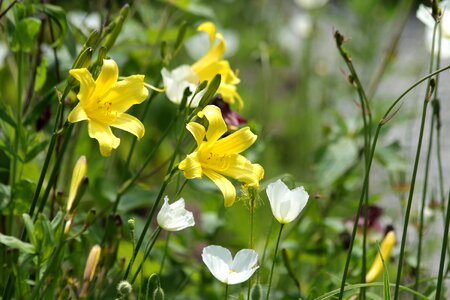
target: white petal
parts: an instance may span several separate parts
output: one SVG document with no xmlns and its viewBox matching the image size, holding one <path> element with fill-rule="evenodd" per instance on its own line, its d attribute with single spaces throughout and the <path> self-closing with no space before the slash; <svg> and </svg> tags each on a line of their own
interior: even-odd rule
<svg viewBox="0 0 450 300">
<path fill-rule="evenodd" d="M 166 91 L 166 94 L 170 101 L 176 104 L 180 104 L 182 100 L 185 89 L 188 88 L 192 95 L 195 91 L 199 82 L 197 75 L 193 71 L 189 65 L 183 65 L 171 71 L 164 68 L 161 71 L 161 73 Z M 199 100 L 196 96 L 192 102 L 191 107 L 195 107 L 195 102 L 198 107 L 198 103 L 201 98 L 201 95 Z"/>
<path fill-rule="evenodd" d="M 256 265 L 258 257 L 258 256 L 257 252 L 251 249 L 241 249 L 236 255 L 231 265 L 231 269 L 235 271 L 236 272 L 240 272 L 248 270 L 252 268 Z"/>
<path fill-rule="evenodd" d="M 284 222 L 288 223 L 293 221 L 300 213 L 306 205 L 309 197 L 308 193 L 305 191 L 303 187 L 299 187 L 289 192 L 288 197 L 289 206 L 289 210 L 285 213 L 284 218 Z"/>
<path fill-rule="evenodd" d="M 237 273 L 233 272 L 229 274 L 228 283 L 229 285 L 236 284 L 244 282 L 250 278 L 253 274 L 259 267 L 257 265 L 257 267 Z"/>
<path fill-rule="evenodd" d="M 427 27 L 432 28 L 434 27 L 435 21 L 431 14 L 432 11 L 430 7 L 427 7 L 422 4 L 421 4 L 418 9 L 416 13 L 416 17 L 426 25 Z"/>
<path fill-rule="evenodd" d="M 202 253 L 202 257 L 203 261 L 215 278 L 224 283 L 228 283 L 228 278 L 230 269 L 229 267 L 232 262 L 231 254 L 229 250 L 220 246 L 212 245 L 204 248 Z"/>
<path fill-rule="evenodd" d="M 267 195 L 271 206 L 272 212 L 275 217 L 278 221 L 281 217 L 282 219 L 281 210 L 281 204 L 283 201 L 285 197 L 289 192 L 289 190 L 287 186 L 279 179 L 277 181 L 270 184 L 268 186 L 266 190 Z"/>
<path fill-rule="evenodd" d="M 168 231 L 179 231 L 188 227 L 194 226 L 195 223 L 192 212 L 186 210 L 185 208 L 184 199 L 181 199 L 169 205 L 167 195 L 164 199 L 164 203 L 160 211 L 157 216 L 157 221 L 159 226 L 164 229 Z"/>
</svg>

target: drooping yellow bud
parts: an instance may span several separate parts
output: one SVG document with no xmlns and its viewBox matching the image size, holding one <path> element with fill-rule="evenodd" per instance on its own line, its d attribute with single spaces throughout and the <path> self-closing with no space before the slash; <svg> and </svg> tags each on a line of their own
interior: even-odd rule
<svg viewBox="0 0 450 300">
<path fill-rule="evenodd" d="M 87 294 L 89 286 L 89 284 L 92 280 L 94 275 L 100 258 L 101 252 L 101 247 L 98 245 L 96 245 L 91 248 L 86 264 L 83 277 L 83 285 L 80 292 L 79 297 L 81 298 L 85 298 Z"/>
<path fill-rule="evenodd" d="M 389 231 L 386 235 L 382 242 L 380 246 L 380 250 L 377 255 L 374 262 L 366 275 L 366 283 L 374 282 L 380 275 L 383 271 L 383 259 L 386 263 L 390 257 L 392 250 L 395 246 L 396 240 L 395 231 Z"/>
<path fill-rule="evenodd" d="M 85 156 L 81 156 L 78 160 L 73 170 L 72 177 L 69 194 L 68 198 L 66 211 L 68 212 L 71 210 L 72 206 L 77 194 L 77 191 L 83 179 L 86 175 L 87 171 L 87 163 L 86 158 Z"/>
<path fill-rule="evenodd" d="M 99 261 L 101 252 L 101 247 L 98 245 L 94 245 L 96 246 L 93 246 L 89 254 L 84 272 L 83 280 L 86 281 L 90 281 L 92 280 L 95 273 L 95 271 Z"/>
</svg>

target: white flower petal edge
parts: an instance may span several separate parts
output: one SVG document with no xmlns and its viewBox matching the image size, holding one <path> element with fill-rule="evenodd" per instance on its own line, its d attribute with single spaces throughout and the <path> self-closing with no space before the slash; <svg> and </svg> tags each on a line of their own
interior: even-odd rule
<svg viewBox="0 0 450 300">
<path fill-rule="evenodd" d="M 212 245 L 204 248 L 202 254 L 202 259 L 215 278 L 226 284 L 236 284 L 241 283 L 249 279 L 258 268 L 257 261 L 258 255 L 256 251 L 249 249 L 240 250 L 233 260 L 229 250 L 220 246 Z"/>
<path fill-rule="evenodd" d="M 195 223 L 192 212 L 185 210 L 185 202 L 183 198 L 181 198 L 177 201 L 171 204 L 168 203 L 169 200 L 167 196 L 164 199 L 164 203 L 162 207 L 157 216 L 157 222 L 159 226 L 165 230 L 170 231 L 179 231 L 188 227 L 194 226 Z"/>
<path fill-rule="evenodd" d="M 180 104 L 183 98 L 184 91 L 188 88 L 191 93 L 191 97 L 188 99 L 188 103 L 190 103 L 190 107 L 197 107 L 201 99 L 206 91 L 206 88 L 200 92 L 192 98 L 199 84 L 199 80 L 197 76 L 189 65 L 182 65 L 171 71 L 170 71 L 165 68 L 161 69 L 161 73 L 166 91 L 166 94 L 169 100 L 176 104 Z"/>
<path fill-rule="evenodd" d="M 309 197 L 308 193 L 304 189 L 303 187 L 299 187 L 292 190 L 290 190 L 280 179 L 270 184 L 269 185 L 266 190 L 274 217 L 282 224 L 286 224 L 292 222 L 300 213 L 306 205 Z"/>
</svg>

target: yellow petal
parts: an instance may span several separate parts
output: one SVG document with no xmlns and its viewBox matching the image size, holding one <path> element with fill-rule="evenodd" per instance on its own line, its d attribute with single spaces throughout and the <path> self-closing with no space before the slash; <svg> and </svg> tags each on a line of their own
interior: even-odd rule
<svg viewBox="0 0 450 300">
<path fill-rule="evenodd" d="M 120 139 L 115 136 L 112 132 L 110 127 L 108 125 L 104 124 L 91 120 L 90 120 L 88 128 L 90 138 L 95 138 L 99 143 L 100 151 L 103 156 L 109 156 L 112 150 L 118 147 L 120 143 Z"/>
<path fill-rule="evenodd" d="M 87 120 L 88 118 L 84 109 L 80 102 L 69 114 L 68 117 L 68 121 L 72 123 L 78 122 L 80 121 Z"/>
<path fill-rule="evenodd" d="M 210 39 L 210 48 L 208 52 L 195 63 L 192 66 L 192 68 L 197 74 L 212 64 L 222 60 L 226 45 L 225 46 L 225 41 L 222 34 L 218 33 L 214 35 L 215 31 L 215 26 L 211 22 L 208 26 L 204 26 L 206 29 L 202 31 L 207 31 Z M 220 42 L 214 46 L 216 37 Z M 214 29 L 211 27 L 211 23 Z M 206 24 L 208 23 L 203 23 Z"/>
<path fill-rule="evenodd" d="M 245 127 L 217 141 L 214 145 L 214 152 L 219 153 L 226 154 L 239 153 L 247 149 L 256 141 L 257 137 L 256 135 L 252 133 L 249 127 Z"/>
<path fill-rule="evenodd" d="M 194 153 L 189 154 L 184 160 L 180 162 L 178 166 L 180 170 L 182 170 L 184 174 L 187 179 L 200 178 L 202 177 L 203 170 L 200 162 L 198 158 L 198 153 L 196 152 L 192 152 Z"/>
<path fill-rule="evenodd" d="M 196 141 L 197 145 L 200 146 L 200 145 L 204 140 L 205 134 L 206 134 L 204 126 L 203 126 L 200 124 L 195 122 L 191 122 L 186 125 L 187 130 L 191 133 Z"/>
<path fill-rule="evenodd" d="M 83 68 L 79 69 L 73 69 L 69 71 L 69 74 L 74 77 L 74 78 L 80 82 L 80 87 L 79 92 L 77 95 L 77 97 L 82 103 L 88 101 L 95 89 L 95 84 L 92 76 L 90 72 L 86 68 Z"/>
<path fill-rule="evenodd" d="M 127 77 L 121 81 L 116 83 L 114 86 L 105 97 L 105 102 L 110 102 L 112 106 L 111 105 L 111 110 L 117 112 L 124 112 L 129 109 L 132 105 L 142 103 L 148 96 L 148 91 L 144 85 L 144 75 L 134 75 Z"/>
<path fill-rule="evenodd" d="M 128 132 L 134 135 L 139 139 L 140 139 L 144 136 L 145 132 L 145 128 L 143 124 L 138 119 L 131 115 L 124 113 L 118 115 L 110 125 L 111 126 Z"/>
<path fill-rule="evenodd" d="M 232 206 L 236 198 L 236 192 L 235 188 L 231 182 L 223 176 L 219 174 L 214 171 L 205 169 L 203 173 L 215 183 L 221 191 L 224 197 L 224 207 L 228 207 Z"/>
<path fill-rule="evenodd" d="M 209 37 L 211 47 L 214 44 L 215 40 L 216 32 L 216 28 L 213 22 L 204 22 L 198 26 L 197 29 L 198 31 L 202 31 L 207 33 Z"/>
<path fill-rule="evenodd" d="M 219 165 L 217 162 L 214 166 L 212 165 L 205 165 L 205 168 L 213 167 L 215 171 L 223 175 L 231 177 L 239 181 L 243 182 L 252 186 L 259 187 L 259 181 L 263 178 L 264 174 L 264 169 L 258 164 L 252 164 L 248 159 L 241 155 L 236 154 L 232 154 L 218 159 Z"/>
<path fill-rule="evenodd" d="M 381 258 L 382 257 L 386 264 L 389 259 L 391 252 L 395 245 L 396 241 L 395 231 L 389 231 L 386 235 L 382 242 L 380 246 L 380 251 L 379 251 L 373 264 L 366 275 L 366 282 L 369 283 L 375 281 L 380 275 L 383 271 L 383 262 Z"/>
<path fill-rule="evenodd" d="M 223 118 L 221 113 L 220 108 L 214 105 L 207 105 L 202 111 L 202 113 L 198 116 L 205 116 L 209 123 L 206 135 L 207 140 L 211 142 L 213 141 L 217 141 L 223 134 L 227 132 L 227 126 Z"/>
<path fill-rule="evenodd" d="M 103 65 L 100 72 L 99 76 L 95 82 L 96 88 L 95 92 L 96 96 L 101 97 L 107 94 L 110 89 L 114 86 L 118 79 L 118 67 L 114 60 L 110 59 L 103 59 Z"/>
<path fill-rule="evenodd" d="M 69 194 L 67 202 L 67 207 L 66 211 L 70 211 L 72 205 L 77 193 L 78 188 L 82 180 L 86 175 L 87 171 L 87 165 L 86 158 L 85 156 L 81 156 L 78 160 L 73 170 L 70 188 Z"/>
<path fill-rule="evenodd" d="M 234 104 L 236 99 L 238 102 L 238 110 L 240 110 L 244 107 L 244 103 L 240 95 L 237 93 L 235 85 L 227 84 L 221 84 L 218 89 L 217 93 L 222 95 L 224 102 L 226 102 L 230 104 Z"/>
</svg>

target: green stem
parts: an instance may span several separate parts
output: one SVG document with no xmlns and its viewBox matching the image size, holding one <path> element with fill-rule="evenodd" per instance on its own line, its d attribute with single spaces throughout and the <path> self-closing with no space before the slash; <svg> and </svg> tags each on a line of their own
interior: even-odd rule
<svg viewBox="0 0 450 300">
<path fill-rule="evenodd" d="M 443 242 L 441 250 L 441 254 L 440 261 L 438 277 L 435 300 L 436 298 L 436 300 L 440 299 L 441 289 L 443 278 L 445 259 L 448 240 L 449 227 L 450 223 L 450 193 L 449 193 L 447 205 L 446 219 L 445 224 L 444 231 Z"/>
<path fill-rule="evenodd" d="M 399 286 L 401 278 L 403 265 L 404 253 L 406 243 L 407 233 L 409 222 L 410 213 L 414 191 L 416 178 L 421 151 L 424 130 L 427 111 L 427 106 L 429 102 L 430 95 L 431 89 L 431 78 L 428 82 L 426 90 L 422 113 L 419 137 L 415 158 L 412 176 L 410 184 L 410 188 L 406 210 L 401 243 L 399 260 L 398 264 L 397 271 L 396 283 L 394 293 L 394 300 L 398 299 L 399 290 Z M 438 27 L 438 23 L 435 23 L 433 34 L 431 54 L 430 64 L 429 68 L 429 72 L 431 72 L 433 68 L 434 62 L 434 48 L 435 44 L 436 32 Z"/>
<path fill-rule="evenodd" d="M 162 274 L 164 267 L 167 255 L 169 243 L 171 234 L 169 233 L 171 232 L 167 232 L 167 234 L 164 248 L 163 257 L 162 256 L 161 263 L 159 273 L 162 277 Z"/>
<path fill-rule="evenodd" d="M 228 289 L 229 285 L 225 283 L 225 292 L 224 295 L 225 293 L 224 298 L 226 300 L 228 299 Z"/>
<path fill-rule="evenodd" d="M 253 240 L 254 222 L 254 218 L 255 200 L 255 196 L 253 192 L 252 194 L 251 201 L 250 206 L 251 204 L 250 211 L 250 233 L 249 248 L 252 249 L 253 249 Z M 247 299 L 250 299 L 251 285 L 251 280 L 249 280 L 247 290 Z"/>
<path fill-rule="evenodd" d="M 268 288 L 266 298 L 266 300 L 268 300 L 270 296 L 270 293 L 272 280 L 274 268 L 275 267 L 276 257 L 282 232 L 284 225 L 285 224 L 280 224 L 280 228 L 276 244 L 273 261 L 272 260 L 272 265 L 269 277 Z"/>
<path fill-rule="evenodd" d="M 419 225 L 419 238 L 417 256 L 417 264 L 416 268 L 417 272 L 415 282 L 414 289 L 418 291 L 419 285 L 420 275 L 421 255 L 423 236 L 424 217 L 424 213 L 426 205 L 426 200 L 428 183 L 429 169 L 432 149 L 434 128 L 435 117 L 433 114 L 431 121 L 428 149 L 427 150 L 427 156 L 426 161 L 423 187 L 422 192 L 422 196 Z"/>
<path fill-rule="evenodd" d="M 150 240 L 149 244 L 141 262 L 138 267 L 130 283 L 133 284 L 137 278 L 146 260 L 150 254 L 151 251 L 161 231 L 161 227 L 158 227 L 152 236 Z"/>
</svg>

